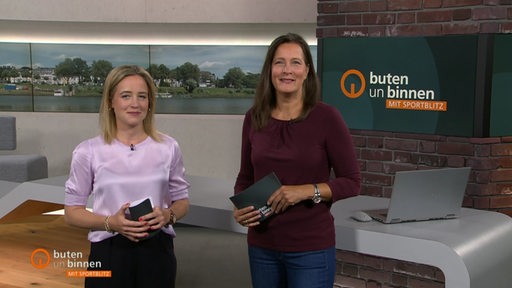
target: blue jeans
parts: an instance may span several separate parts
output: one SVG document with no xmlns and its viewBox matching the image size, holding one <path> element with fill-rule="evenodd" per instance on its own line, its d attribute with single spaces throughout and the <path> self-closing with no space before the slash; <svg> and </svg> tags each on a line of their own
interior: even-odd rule
<svg viewBox="0 0 512 288">
<path fill-rule="evenodd" d="M 300 252 L 281 252 L 249 246 L 249 257 L 252 282 L 253 288 L 332 288 L 334 284 L 334 279 L 336 271 L 336 251 L 334 247 L 323 250 Z"/>
</svg>

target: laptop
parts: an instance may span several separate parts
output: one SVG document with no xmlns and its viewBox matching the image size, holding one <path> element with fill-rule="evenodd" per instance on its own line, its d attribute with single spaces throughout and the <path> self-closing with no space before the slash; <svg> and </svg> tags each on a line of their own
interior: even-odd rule
<svg viewBox="0 0 512 288">
<path fill-rule="evenodd" d="M 375 220 L 386 224 L 406 222 L 445 219 L 455 218 L 459 216 L 468 180 L 471 167 L 464 167 L 462 168 L 449 168 L 422 170 L 404 171 L 396 172 L 390 201 L 387 209 L 371 210 L 363 211 Z"/>
</svg>

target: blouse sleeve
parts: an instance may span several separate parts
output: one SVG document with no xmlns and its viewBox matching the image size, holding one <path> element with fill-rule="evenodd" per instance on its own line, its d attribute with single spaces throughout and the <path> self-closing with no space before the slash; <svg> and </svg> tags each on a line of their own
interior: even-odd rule
<svg viewBox="0 0 512 288">
<path fill-rule="evenodd" d="M 69 177 L 65 184 L 65 199 L 64 204 L 68 206 L 85 206 L 92 191 L 93 175 L 91 160 L 91 149 L 87 140 L 78 145 L 74 150 L 72 154 Z"/>
<path fill-rule="evenodd" d="M 169 172 L 169 198 L 171 203 L 177 200 L 184 199 L 189 197 L 188 190 L 190 185 L 185 178 L 185 170 L 182 153 L 179 145 L 175 140 L 172 145 L 172 154 L 171 152 L 172 163 Z"/>
</svg>

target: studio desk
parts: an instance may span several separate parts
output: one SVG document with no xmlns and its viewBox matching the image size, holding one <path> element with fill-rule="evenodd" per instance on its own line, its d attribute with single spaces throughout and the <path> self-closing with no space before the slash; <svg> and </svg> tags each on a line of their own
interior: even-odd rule
<svg viewBox="0 0 512 288">
<path fill-rule="evenodd" d="M 359 196 L 339 201 L 330 209 L 335 218 L 336 234 L 336 249 L 430 265 L 439 268 L 444 274 L 446 288 L 487 287 L 510 287 L 512 280 L 510 269 L 512 262 L 512 219 L 504 214 L 481 210 L 462 208 L 460 217 L 455 219 L 391 224 L 382 224 L 376 221 L 366 222 L 357 222 L 349 217 L 356 210 L 381 209 L 387 207 L 389 199 L 365 196 Z M 241 233 L 246 233 L 247 229 L 234 221 L 232 214 L 232 204 L 227 198 L 232 195 L 234 181 L 200 176 L 189 175 L 190 189 L 190 211 L 180 222 L 186 224 Z M 28 209 L 30 205 L 41 207 L 40 203 L 47 203 L 54 210 L 56 205 L 62 206 L 64 198 L 64 183 L 67 177 L 62 176 L 21 183 L 0 181 L 0 220 L 24 216 L 35 213 L 46 212 L 39 209 Z"/>
</svg>

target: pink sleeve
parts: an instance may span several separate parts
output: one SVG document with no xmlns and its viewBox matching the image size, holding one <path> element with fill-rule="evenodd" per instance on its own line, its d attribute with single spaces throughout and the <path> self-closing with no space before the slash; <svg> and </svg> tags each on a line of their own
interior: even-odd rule
<svg viewBox="0 0 512 288">
<path fill-rule="evenodd" d="M 65 184 L 65 199 L 64 204 L 68 206 L 85 206 L 92 191 L 93 175 L 91 169 L 90 146 L 87 140 L 78 145 L 73 152 L 70 170 L 69 177 Z"/>
<path fill-rule="evenodd" d="M 177 200 L 188 198 L 188 192 L 189 184 L 185 177 L 185 170 L 181 150 L 178 143 L 174 141 L 173 146 L 173 163 L 169 172 L 169 198 L 171 201 L 171 203 Z"/>
</svg>

